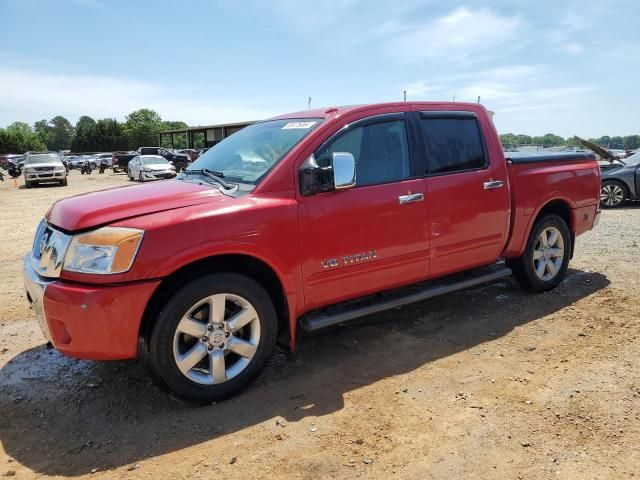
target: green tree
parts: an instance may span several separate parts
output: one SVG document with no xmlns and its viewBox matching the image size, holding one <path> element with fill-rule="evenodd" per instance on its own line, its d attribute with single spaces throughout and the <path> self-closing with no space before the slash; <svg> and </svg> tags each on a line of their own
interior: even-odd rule
<svg viewBox="0 0 640 480">
<path fill-rule="evenodd" d="M 142 146 L 155 146 L 158 142 L 158 135 L 163 127 L 162 119 L 158 113 L 149 109 L 144 108 L 133 112 L 128 115 L 124 124 L 124 130 L 128 138 L 128 144 L 130 149 L 136 149 Z"/>
<path fill-rule="evenodd" d="M 96 124 L 95 120 L 87 116 L 82 116 L 76 124 L 74 134 L 70 144 L 70 149 L 75 153 L 95 151 Z"/>
<path fill-rule="evenodd" d="M 24 122 L 14 122 L 6 128 L 6 131 L 9 135 L 14 137 L 18 151 L 13 153 L 23 153 L 26 151 L 46 151 L 47 147 L 44 144 L 28 124 Z"/>
<path fill-rule="evenodd" d="M 69 148 L 73 134 L 73 127 L 69 121 L 64 117 L 60 116 L 57 116 L 50 120 L 51 132 L 51 140 L 47 144 L 50 149 L 56 151 L 65 150 Z"/>
<path fill-rule="evenodd" d="M 111 152 L 121 150 L 126 150 L 128 146 L 128 139 L 121 124 L 114 119 L 102 119 L 98 120 L 94 129 L 94 137 L 93 142 L 95 145 L 95 149 L 99 151 Z"/>
<path fill-rule="evenodd" d="M 631 136 L 626 136 L 624 139 L 624 148 L 630 150 L 634 150 L 640 148 L 640 135 L 629 135 Z"/>
<path fill-rule="evenodd" d="M 0 154 L 15 153 L 20 153 L 20 146 L 17 138 L 15 134 L 5 129 L 0 129 Z"/>
<path fill-rule="evenodd" d="M 44 119 L 36 122 L 35 123 L 33 128 L 36 134 L 43 144 L 47 146 L 50 145 L 52 136 L 52 129 L 47 120 Z"/>
</svg>

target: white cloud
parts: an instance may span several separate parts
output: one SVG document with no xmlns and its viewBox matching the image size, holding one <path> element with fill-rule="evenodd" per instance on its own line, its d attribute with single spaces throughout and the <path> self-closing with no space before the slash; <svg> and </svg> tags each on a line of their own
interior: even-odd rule
<svg viewBox="0 0 640 480">
<path fill-rule="evenodd" d="M 181 120 L 193 125 L 262 119 L 277 113 L 266 108 L 255 107 L 249 103 L 235 102 L 227 96 L 225 101 L 208 98 L 200 92 L 190 96 L 181 95 L 178 85 L 170 89 L 156 83 L 123 78 L 59 74 L 0 67 L 0 126 L 19 120 L 30 122 L 60 114 L 74 121 L 82 115 L 88 115 L 95 118 L 107 117 L 121 119 L 127 114 L 139 108 L 147 107 L 156 110 L 165 120 Z"/>
<path fill-rule="evenodd" d="M 521 22 L 520 18 L 516 16 L 502 16 L 485 9 L 473 11 L 461 6 L 448 14 L 425 24 L 408 29 L 390 40 L 388 47 L 390 53 L 399 59 L 409 63 L 421 63 L 425 61 L 434 60 L 458 61 L 468 59 L 475 53 L 493 49 L 513 39 Z"/>
</svg>

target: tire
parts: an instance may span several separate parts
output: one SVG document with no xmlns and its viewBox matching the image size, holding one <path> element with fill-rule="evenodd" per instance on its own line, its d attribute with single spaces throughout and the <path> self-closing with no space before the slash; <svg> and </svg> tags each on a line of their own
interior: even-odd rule
<svg viewBox="0 0 640 480">
<path fill-rule="evenodd" d="M 140 172 L 139 175 L 139 182 L 142 182 L 140 183 L 144 182 L 144 178 L 142 172 Z"/>
<path fill-rule="evenodd" d="M 63 186 L 67 186 L 68 184 L 68 179 L 66 178 L 60 182 L 60 185 Z"/>
<path fill-rule="evenodd" d="M 162 309 L 151 334 L 148 359 L 155 374 L 175 393 L 186 400 L 203 404 L 224 400 L 240 392 L 261 371 L 274 350 L 277 334 L 277 318 L 273 303 L 267 292 L 255 281 L 242 275 L 231 273 L 208 274 L 189 283 L 177 291 Z M 224 321 L 218 324 L 214 323 L 221 318 L 210 314 L 212 305 L 215 313 L 215 302 L 224 301 Z M 254 318 L 240 328 L 233 331 L 231 319 L 243 319 Z M 184 362 L 181 371 L 177 359 L 182 356 Z M 190 367 L 189 358 L 197 363 Z M 205 303 L 208 298 L 213 298 L 212 303 Z M 225 325 L 220 330 L 214 325 Z M 185 322 L 187 315 L 192 320 Z M 243 356 L 234 352 L 241 351 Z"/>
<path fill-rule="evenodd" d="M 130 170 L 128 169 L 127 168 L 127 173 L 129 181 L 134 181 L 134 177 L 131 174 Z"/>
<path fill-rule="evenodd" d="M 183 162 L 177 162 L 175 165 L 176 172 L 178 173 L 180 172 L 187 167 L 187 163 Z"/>
<path fill-rule="evenodd" d="M 520 287 L 531 292 L 541 292 L 553 289 L 561 282 L 566 273 L 571 253 L 571 234 L 565 221 L 559 216 L 551 214 L 537 219 L 532 229 L 523 255 L 514 259 L 508 259 L 506 263 L 512 270 L 515 281 Z M 545 231 L 548 247 L 543 246 L 542 235 Z M 557 239 L 553 236 L 557 234 Z"/>
<path fill-rule="evenodd" d="M 25 181 L 25 188 L 29 189 L 32 188 L 33 184 L 33 183 L 29 181 Z"/>
<path fill-rule="evenodd" d="M 625 203 L 629 196 L 628 188 L 621 182 L 611 180 L 607 180 L 602 183 L 600 195 L 600 205 L 604 208 L 615 208 L 619 207 Z"/>
</svg>

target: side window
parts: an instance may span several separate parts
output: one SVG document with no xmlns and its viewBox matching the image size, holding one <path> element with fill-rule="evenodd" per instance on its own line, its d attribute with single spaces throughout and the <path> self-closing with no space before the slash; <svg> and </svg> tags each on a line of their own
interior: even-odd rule
<svg viewBox="0 0 640 480">
<path fill-rule="evenodd" d="M 356 186 L 364 186 L 403 180 L 410 176 L 408 145 L 406 129 L 404 120 L 384 121 L 350 129 L 340 135 L 316 154 L 316 159 L 319 165 L 327 166 L 333 152 L 347 152 L 352 153 L 356 161 Z"/>
<path fill-rule="evenodd" d="M 424 140 L 429 171 L 428 173 L 443 173 L 482 168 L 486 166 L 486 162 L 483 145 L 478 123 L 475 118 L 432 118 L 426 117 L 420 119 L 421 132 Z"/>
</svg>

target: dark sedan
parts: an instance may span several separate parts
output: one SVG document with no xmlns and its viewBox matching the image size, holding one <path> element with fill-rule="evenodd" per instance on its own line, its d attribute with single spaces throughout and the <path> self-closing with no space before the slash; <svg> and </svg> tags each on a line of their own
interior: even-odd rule
<svg viewBox="0 0 640 480">
<path fill-rule="evenodd" d="M 616 160 L 610 163 L 605 164 L 601 164 L 602 185 L 600 198 L 602 207 L 607 208 L 613 208 L 621 206 L 628 200 L 636 200 L 640 199 L 640 153 L 637 153 L 623 160 Z"/>
</svg>

